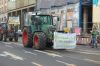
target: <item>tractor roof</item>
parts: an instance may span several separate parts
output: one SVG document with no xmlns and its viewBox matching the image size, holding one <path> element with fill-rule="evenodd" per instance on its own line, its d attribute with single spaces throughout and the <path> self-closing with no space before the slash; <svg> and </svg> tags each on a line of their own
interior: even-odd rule
<svg viewBox="0 0 100 66">
<path fill-rule="evenodd" d="M 45 14 L 40 14 L 36 15 L 32 15 L 35 16 L 51 16 L 53 15 Z"/>
</svg>

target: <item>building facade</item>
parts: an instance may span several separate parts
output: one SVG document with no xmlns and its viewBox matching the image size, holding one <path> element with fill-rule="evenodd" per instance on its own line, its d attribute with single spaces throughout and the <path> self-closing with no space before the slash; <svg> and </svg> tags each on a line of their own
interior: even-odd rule
<svg viewBox="0 0 100 66">
<path fill-rule="evenodd" d="M 92 29 L 93 23 L 92 19 L 93 15 L 93 10 L 92 12 L 93 7 L 92 3 L 94 2 L 91 0 L 82 0 L 81 3 L 81 8 L 79 9 L 81 9 L 80 13 L 81 17 L 80 16 L 81 22 L 81 27 L 83 32 L 86 33 L 90 33 L 90 32 Z"/>
<path fill-rule="evenodd" d="M 0 21 L 6 21 L 7 17 L 7 0 L 0 0 Z"/>
<path fill-rule="evenodd" d="M 8 3 L 8 18 L 11 16 L 19 16 L 20 18 L 20 28 L 23 29 L 24 19 L 24 14 L 27 12 L 33 12 L 35 8 L 36 4 L 36 0 L 9 0 Z M 12 7 L 12 5 L 13 5 L 13 6 Z"/>
</svg>

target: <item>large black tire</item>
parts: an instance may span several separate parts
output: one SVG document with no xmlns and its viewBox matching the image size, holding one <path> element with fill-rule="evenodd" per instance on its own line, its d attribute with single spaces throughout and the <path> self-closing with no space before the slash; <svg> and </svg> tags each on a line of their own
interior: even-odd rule
<svg viewBox="0 0 100 66">
<path fill-rule="evenodd" d="M 13 39 L 14 38 L 9 38 L 9 42 L 10 40 L 12 43 Z"/>
<path fill-rule="evenodd" d="M 0 41 L 4 40 L 3 39 L 3 34 L 0 34 Z"/>
<path fill-rule="evenodd" d="M 24 28 L 22 38 L 23 46 L 28 48 L 32 48 L 33 46 L 33 40 L 32 42 L 33 38 L 32 40 L 32 35 L 28 30 L 27 28 Z"/>
<path fill-rule="evenodd" d="M 10 32 L 9 35 L 9 41 L 11 41 L 12 43 L 14 36 L 14 32 Z"/>
<path fill-rule="evenodd" d="M 4 36 L 4 42 L 8 41 L 7 40 L 7 34 L 4 33 L 3 38 Z"/>
<path fill-rule="evenodd" d="M 51 39 L 47 38 L 46 47 L 49 48 L 53 48 L 53 43 Z"/>
<path fill-rule="evenodd" d="M 18 42 L 18 37 L 19 37 L 17 33 L 16 34 L 15 32 L 14 37 L 15 42 Z"/>
<path fill-rule="evenodd" d="M 15 42 L 18 42 L 18 37 L 14 37 Z"/>
<path fill-rule="evenodd" d="M 36 32 L 33 37 L 33 44 L 35 48 L 35 49 L 40 50 L 42 50 L 46 48 L 46 41 L 47 39 L 45 33 L 41 32 Z"/>
</svg>

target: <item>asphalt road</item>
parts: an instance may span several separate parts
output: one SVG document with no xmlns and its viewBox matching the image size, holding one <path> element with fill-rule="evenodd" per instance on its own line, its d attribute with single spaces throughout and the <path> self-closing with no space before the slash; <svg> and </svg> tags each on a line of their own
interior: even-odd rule
<svg viewBox="0 0 100 66">
<path fill-rule="evenodd" d="M 85 49 L 81 51 L 81 48 L 79 51 L 78 49 L 72 50 L 45 50 L 43 51 L 37 50 L 30 48 L 24 48 L 21 43 L 9 42 L 0 42 L 0 66 L 100 66 L 100 50 L 97 51 L 93 50 L 85 50 Z"/>
</svg>

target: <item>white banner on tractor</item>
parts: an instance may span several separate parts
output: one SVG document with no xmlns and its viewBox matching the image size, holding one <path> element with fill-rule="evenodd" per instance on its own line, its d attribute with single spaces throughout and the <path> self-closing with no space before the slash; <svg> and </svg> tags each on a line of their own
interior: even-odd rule
<svg viewBox="0 0 100 66">
<path fill-rule="evenodd" d="M 76 33 L 64 33 L 54 32 L 54 43 L 53 48 L 56 49 L 72 49 L 76 48 Z"/>
</svg>

